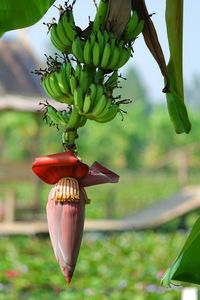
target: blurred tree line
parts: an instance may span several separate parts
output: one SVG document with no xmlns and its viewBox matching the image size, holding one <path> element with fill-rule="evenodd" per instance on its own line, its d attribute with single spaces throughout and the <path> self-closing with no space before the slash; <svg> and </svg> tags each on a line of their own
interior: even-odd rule
<svg viewBox="0 0 200 300">
<path fill-rule="evenodd" d="M 200 80 L 196 78 L 192 86 L 187 90 L 186 95 L 191 108 L 190 115 L 190 119 L 192 123 L 192 132 L 188 135 L 177 135 L 174 131 L 169 119 L 165 104 L 152 104 L 148 98 L 148 93 L 139 75 L 135 69 L 129 69 L 125 76 L 127 80 L 121 80 L 122 89 L 118 89 L 118 94 L 122 94 L 122 99 L 129 98 L 133 100 L 131 104 L 123 105 L 123 110 L 127 112 L 123 114 L 123 118 L 120 114 L 112 122 L 104 124 L 97 123 L 89 120 L 84 128 L 79 130 L 79 138 L 77 142 L 79 154 L 83 160 L 89 164 L 96 160 L 114 169 L 137 169 L 151 166 L 156 160 L 167 152 L 173 149 L 182 147 L 197 143 L 199 139 L 199 130 L 200 124 L 198 99 L 200 91 Z M 42 119 L 42 115 L 20 112 L 4 111 L 0 113 L 1 120 L 0 137 L 0 142 L 1 160 L 5 161 L 10 160 L 32 160 L 34 155 L 40 155 L 49 154 L 62 151 L 61 138 L 62 129 L 58 132 L 56 128 L 49 128 Z M 200 162 L 198 151 L 195 152 L 196 163 Z"/>
</svg>

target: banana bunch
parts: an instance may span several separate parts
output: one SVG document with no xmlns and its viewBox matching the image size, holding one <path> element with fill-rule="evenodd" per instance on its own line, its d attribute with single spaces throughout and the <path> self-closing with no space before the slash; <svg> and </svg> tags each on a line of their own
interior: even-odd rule
<svg viewBox="0 0 200 300">
<path fill-rule="evenodd" d="M 89 87 L 84 96 L 84 94 L 80 86 L 74 91 L 74 104 L 80 115 L 84 116 L 88 119 L 97 121 L 98 122 L 107 122 L 113 120 L 119 110 L 119 105 L 115 104 L 114 101 L 113 97 L 108 95 L 105 85 L 97 85 L 93 83 L 89 86 Z"/>
<path fill-rule="evenodd" d="M 41 82 L 44 89 L 48 95 L 50 97 L 54 99 L 59 102 L 62 102 L 68 104 L 73 104 L 73 102 L 72 83 L 70 79 L 72 75 L 70 75 L 74 73 L 74 70 L 70 62 L 65 62 L 67 63 L 62 64 L 59 70 L 48 73 L 47 73 L 42 77 Z"/>
<path fill-rule="evenodd" d="M 69 121 L 69 112 L 68 112 L 65 110 L 58 112 L 54 107 L 47 103 L 47 104 L 40 103 L 42 104 L 46 107 L 45 108 L 44 120 L 45 118 L 48 124 L 50 121 L 50 125 L 58 126 L 62 126 L 66 127 Z"/>
<path fill-rule="evenodd" d="M 69 78 L 69 79 L 71 83 L 71 89 L 73 96 L 74 94 L 74 90 L 78 87 L 80 87 L 82 90 L 83 94 L 85 94 L 93 80 L 94 80 L 93 78 L 95 74 L 95 69 L 93 68 L 88 67 L 88 66 L 77 63 L 75 70 L 71 74 Z"/>
<path fill-rule="evenodd" d="M 144 20 L 139 20 L 139 18 L 137 13 L 138 12 L 134 10 L 127 24 L 123 33 L 122 38 L 124 41 L 129 43 L 136 39 L 136 38 L 142 31 L 144 27 Z"/>
<path fill-rule="evenodd" d="M 77 35 L 74 19 L 71 5 L 61 12 L 59 20 L 57 24 L 55 23 L 51 24 L 50 29 L 50 38 L 52 43 L 55 47 L 57 49 L 62 52 L 67 54 L 71 53 L 72 43 Z"/>
<path fill-rule="evenodd" d="M 123 66 L 127 62 L 131 56 L 131 48 L 126 46 L 124 40 L 118 40 L 114 33 L 108 33 L 105 29 L 102 33 L 100 30 L 96 33 L 92 32 L 86 42 L 77 37 L 72 44 L 72 51 L 77 60 L 82 63 L 92 66 L 107 70 L 117 70 Z"/>
</svg>

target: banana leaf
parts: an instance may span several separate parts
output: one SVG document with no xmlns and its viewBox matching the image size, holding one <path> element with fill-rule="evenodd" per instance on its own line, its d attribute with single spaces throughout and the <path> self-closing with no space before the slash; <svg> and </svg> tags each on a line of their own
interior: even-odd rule
<svg viewBox="0 0 200 300">
<path fill-rule="evenodd" d="M 5 32 L 16 29 L 27 27 L 32 25 L 39 21 L 56 0 L 17 0 L 19 1 L 13 0 L 1 0 L 0 3 L 0 36 L 2 36 Z"/>
<path fill-rule="evenodd" d="M 200 285 L 200 218 L 198 218 L 191 231 L 180 253 L 175 260 L 171 265 L 167 271 L 162 279 L 162 284 L 167 287 L 168 287 L 175 282 L 191 283 Z"/>
<path fill-rule="evenodd" d="M 170 55 L 169 62 L 167 66 L 168 73 L 170 80 L 170 93 L 166 94 L 167 101 L 168 111 L 176 132 L 179 133 L 189 133 L 191 129 L 191 125 L 188 116 L 186 107 L 184 103 L 184 95 L 183 72 L 182 64 L 183 32 L 183 0 L 166 0 L 166 9 L 165 14 Z"/>
</svg>

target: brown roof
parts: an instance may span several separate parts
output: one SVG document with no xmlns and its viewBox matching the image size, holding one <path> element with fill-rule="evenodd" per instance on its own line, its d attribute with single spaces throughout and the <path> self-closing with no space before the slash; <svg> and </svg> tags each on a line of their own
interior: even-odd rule
<svg viewBox="0 0 200 300">
<path fill-rule="evenodd" d="M 45 95 L 45 94 L 40 84 L 39 78 L 30 72 L 38 68 L 36 60 L 31 52 L 27 49 L 17 40 L 10 40 L 0 39 L 0 94 L 14 94 L 21 95 L 34 96 Z"/>
</svg>

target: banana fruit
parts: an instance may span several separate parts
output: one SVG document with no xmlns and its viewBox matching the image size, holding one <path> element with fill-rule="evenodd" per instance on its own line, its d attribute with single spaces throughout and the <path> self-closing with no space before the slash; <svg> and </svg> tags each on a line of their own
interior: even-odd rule
<svg viewBox="0 0 200 300">
<path fill-rule="evenodd" d="M 139 18 L 137 13 L 138 12 L 134 10 L 131 17 L 130 18 L 124 30 L 122 37 L 123 40 L 130 43 L 131 42 L 135 40 L 139 34 L 143 31 L 144 25 L 144 20 L 139 20 Z"/>
<path fill-rule="evenodd" d="M 60 16 L 58 22 L 50 25 L 50 38 L 54 46 L 63 53 L 63 57 L 56 54 L 56 58 L 47 60 L 47 68 L 44 70 L 39 70 L 38 74 L 42 75 L 41 80 L 42 85 L 48 96 L 57 101 L 70 105 L 70 110 L 59 112 L 51 106 L 48 105 L 46 116 L 56 126 L 61 125 L 67 128 L 63 134 L 63 145 L 74 150 L 74 142 L 77 135 L 77 129 L 84 126 L 88 119 L 101 123 L 105 123 L 114 119 L 120 110 L 120 106 L 124 101 L 116 101 L 113 95 L 114 89 L 118 87 L 119 79 L 118 70 L 132 57 L 131 44 L 144 28 L 144 20 L 139 20 L 136 10 L 132 14 L 121 37 L 110 31 L 105 30 L 105 22 L 108 11 L 109 0 L 100 0 L 96 15 L 93 22 L 90 22 L 88 29 L 83 31 L 75 25 L 73 14 L 73 4 L 60 9 Z M 72 58 L 69 59 L 68 54 L 72 54 Z M 61 63 L 58 59 L 64 60 Z"/>
<path fill-rule="evenodd" d="M 47 73 L 42 77 L 41 82 L 44 89 L 49 97 L 55 99 L 56 101 L 65 103 L 70 105 L 73 104 L 73 95 L 70 84 L 70 80 L 69 79 L 71 74 L 74 70 L 71 65 L 72 64 L 68 62 L 63 64 L 62 64 L 59 70 L 57 71 L 53 71 L 49 73 Z"/>
<path fill-rule="evenodd" d="M 65 11 L 62 9 L 58 23 L 54 23 L 50 25 L 50 37 L 51 41 L 55 48 L 64 53 L 68 54 L 72 53 L 72 43 L 76 37 L 77 35 L 76 28 L 75 24 L 72 10 L 72 6 L 68 6 Z"/>
<path fill-rule="evenodd" d="M 124 65 L 129 59 L 132 55 L 131 52 L 131 48 L 127 46 L 123 40 L 118 40 L 116 36 L 112 33 L 108 33 L 107 31 L 98 31 L 98 34 L 92 32 L 87 40 L 83 41 L 79 36 L 73 41 L 72 46 L 72 53 L 80 63 L 84 63 L 86 65 L 97 67 L 103 70 L 116 70 Z"/>
</svg>

